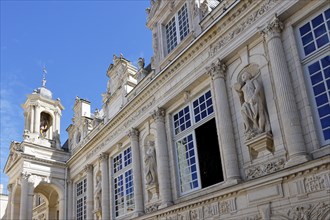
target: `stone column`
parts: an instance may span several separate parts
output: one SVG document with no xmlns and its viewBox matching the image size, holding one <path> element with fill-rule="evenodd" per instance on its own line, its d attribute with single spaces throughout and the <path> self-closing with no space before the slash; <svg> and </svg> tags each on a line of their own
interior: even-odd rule
<svg viewBox="0 0 330 220">
<path fill-rule="evenodd" d="M 40 107 L 38 104 L 36 107 L 35 105 L 35 109 L 34 114 L 35 112 L 34 121 L 34 132 L 39 134 L 40 132 Z"/>
<path fill-rule="evenodd" d="M 99 155 L 99 159 L 101 162 L 101 172 L 102 180 L 101 178 L 102 192 L 101 206 L 102 208 L 102 219 L 106 220 L 109 219 L 110 219 L 110 203 L 109 182 L 109 178 L 108 159 L 109 158 L 108 154 L 104 153 L 103 153 Z"/>
<path fill-rule="evenodd" d="M 86 218 L 88 219 L 92 219 L 94 218 L 93 213 L 93 165 L 91 164 L 87 164 L 85 167 L 85 171 L 87 174 L 87 190 L 86 207 Z"/>
<path fill-rule="evenodd" d="M 65 204 L 65 200 L 63 196 L 62 195 L 59 199 L 59 219 L 66 219 L 65 216 L 65 208 L 66 208 Z"/>
<path fill-rule="evenodd" d="M 138 216 L 142 215 L 144 211 L 143 202 L 142 181 L 141 176 L 143 175 L 141 171 L 140 157 L 139 144 L 139 139 L 138 141 L 139 136 L 139 132 L 136 128 L 132 128 L 129 132 L 128 136 L 130 137 L 132 150 L 132 163 L 133 171 L 134 191 L 134 199 L 135 205 L 134 216 Z"/>
<path fill-rule="evenodd" d="M 35 106 L 31 105 L 30 108 L 31 108 L 30 113 L 30 117 L 31 115 L 30 120 L 30 132 L 33 133 L 34 131 L 34 126 L 35 120 L 34 122 L 35 114 Z"/>
<path fill-rule="evenodd" d="M 157 169 L 159 185 L 159 190 L 161 202 L 160 208 L 164 208 L 168 206 L 173 204 L 172 202 L 171 181 L 170 183 L 171 178 L 170 175 L 168 151 L 166 135 L 165 122 L 165 109 L 159 108 L 153 112 L 153 116 L 156 126 L 157 137 L 155 149 L 156 149 Z"/>
<path fill-rule="evenodd" d="M 72 180 L 68 180 L 67 183 L 67 216 L 68 220 L 72 220 L 73 218 L 73 197 L 74 199 L 73 194 L 73 184 Z"/>
<path fill-rule="evenodd" d="M 22 173 L 21 176 L 21 189 L 20 208 L 20 215 L 19 219 L 23 220 L 26 219 L 32 219 L 32 215 L 30 217 L 29 214 L 30 210 L 29 209 L 29 182 L 28 180 L 30 176 L 30 174 Z M 32 209 L 31 212 L 32 213 Z M 32 201 L 31 202 L 32 204 Z"/>
<path fill-rule="evenodd" d="M 283 28 L 283 24 L 275 15 L 274 19 L 262 30 L 262 34 L 264 35 L 269 55 L 270 64 L 274 81 L 279 113 L 281 122 L 283 129 L 282 135 L 284 136 L 284 141 L 288 151 L 289 160 L 286 166 L 295 165 L 307 161 L 308 159 L 300 122 L 299 113 L 297 106 L 288 68 L 285 54 L 281 38 L 281 32 Z"/>
<path fill-rule="evenodd" d="M 8 184 L 7 188 L 8 194 L 8 201 L 6 210 L 5 219 L 11 219 L 11 214 L 12 198 L 13 194 L 12 192 L 13 184 Z"/>
<path fill-rule="evenodd" d="M 239 180 L 240 176 L 238 162 L 237 153 L 235 144 L 234 133 L 228 99 L 225 80 L 226 68 L 225 64 L 218 59 L 217 61 L 211 64 L 211 67 L 207 68 L 208 72 L 212 79 L 212 88 L 214 92 L 214 97 L 215 117 L 217 126 L 218 138 L 221 155 L 223 162 L 226 181 Z"/>
</svg>

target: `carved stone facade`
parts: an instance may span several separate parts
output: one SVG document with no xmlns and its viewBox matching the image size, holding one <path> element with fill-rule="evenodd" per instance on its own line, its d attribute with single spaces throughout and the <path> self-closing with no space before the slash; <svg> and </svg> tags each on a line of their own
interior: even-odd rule
<svg viewBox="0 0 330 220">
<path fill-rule="evenodd" d="M 103 98 L 103 105 L 92 115 L 89 101 L 77 97 L 75 101 L 73 122 L 67 130 L 69 134 L 67 146 L 58 147 L 56 132 L 62 107 L 59 101 L 52 100 L 46 90 L 39 90 L 29 96 L 24 106 L 26 123 L 23 142 L 12 142 L 5 170 L 10 178 L 9 205 L 6 212 L 7 219 L 38 218 L 53 219 L 58 210 L 60 219 L 171 220 L 267 220 L 330 219 L 330 171 L 330 141 L 327 136 L 327 115 L 320 109 L 330 103 L 327 95 L 314 96 L 323 104 L 320 108 L 313 102 L 314 82 L 321 86 L 321 78 L 329 69 L 326 51 L 330 44 L 326 43 L 315 50 L 309 58 L 304 53 L 312 47 L 304 45 L 311 36 L 321 34 L 312 44 L 319 45 L 323 38 L 330 37 L 328 31 L 322 32 L 322 27 L 329 29 L 330 11 L 324 1 L 293 1 L 277 0 L 261 1 L 241 0 L 215 1 L 211 0 L 181 1 L 150 0 L 147 22 L 153 37 L 152 46 L 155 53 L 149 66 L 146 59 L 139 57 L 137 68 L 122 55 L 115 55 L 107 71 L 109 79 Z M 178 31 L 177 36 L 170 35 L 178 41 L 169 52 L 166 31 L 169 26 Z M 47 115 L 47 127 L 40 132 L 41 112 Z M 314 79 L 313 73 L 306 72 L 316 63 L 319 67 Z M 46 199 L 32 206 L 33 197 Z"/>
</svg>

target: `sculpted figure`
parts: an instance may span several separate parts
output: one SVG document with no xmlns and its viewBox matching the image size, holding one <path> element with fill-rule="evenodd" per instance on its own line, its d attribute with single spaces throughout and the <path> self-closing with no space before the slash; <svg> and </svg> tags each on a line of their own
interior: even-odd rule
<svg viewBox="0 0 330 220">
<path fill-rule="evenodd" d="M 94 192 L 95 194 L 95 210 L 97 210 L 101 209 L 102 206 L 101 205 L 102 194 L 101 177 L 102 176 L 98 175 L 96 177 L 96 187 Z"/>
<path fill-rule="evenodd" d="M 46 133 L 49 127 L 49 119 L 47 114 L 43 113 L 41 113 L 40 124 L 40 134 L 43 139 L 46 135 Z"/>
<path fill-rule="evenodd" d="M 145 174 L 146 184 L 150 186 L 156 184 L 157 182 L 157 171 L 156 156 L 155 149 L 153 145 L 154 144 L 149 144 L 149 146 L 146 152 L 145 158 L 144 163 L 145 161 Z"/>
<path fill-rule="evenodd" d="M 253 78 L 250 72 L 244 71 L 241 77 L 241 82 L 235 83 L 234 87 L 238 94 L 240 98 L 241 106 L 241 112 L 244 122 L 245 133 L 246 139 L 250 139 L 258 134 L 268 131 L 268 117 L 265 106 L 264 101 L 264 96 L 261 85 L 255 77 Z"/>
</svg>

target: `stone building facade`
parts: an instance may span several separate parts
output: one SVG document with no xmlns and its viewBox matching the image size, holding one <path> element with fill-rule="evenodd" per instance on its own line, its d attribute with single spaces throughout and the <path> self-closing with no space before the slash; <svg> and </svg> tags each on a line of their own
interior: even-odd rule
<svg viewBox="0 0 330 220">
<path fill-rule="evenodd" d="M 330 219 L 330 55 L 330 10 L 328 1 L 290 0 L 269 0 L 263 1 L 241 0 L 151 0 L 148 12 L 147 25 L 152 33 L 152 44 L 154 52 L 150 65 L 145 65 L 144 58 L 139 58 L 137 68 L 122 55 L 115 55 L 106 73 L 109 79 L 103 98 L 103 108 L 92 113 L 89 101 L 77 97 L 75 101 L 73 122 L 67 129 L 69 140 L 61 147 L 59 141 L 61 112 L 63 108 L 59 100 L 54 100 L 45 84 L 30 95 L 23 106 L 25 118 L 24 141 L 12 143 L 5 171 L 10 177 L 8 188 L 9 195 L 6 219 L 70 219 L 205 220 L 232 219 L 253 220 L 267 220 Z"/>
</svg>

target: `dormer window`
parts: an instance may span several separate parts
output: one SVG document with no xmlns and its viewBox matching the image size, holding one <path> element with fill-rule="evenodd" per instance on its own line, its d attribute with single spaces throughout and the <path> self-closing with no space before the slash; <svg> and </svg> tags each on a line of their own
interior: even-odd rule
<svg viewBox="0 0 330 220">
<path fill-rule="evenodd" d="M 189 28 L 188 13 L 187 6 L 185 3 L 180 10 L 175 15 L 165 26 L 166 35 L 167 49 L 167 53 L 169 53 L 187 36 L 190 30 Z"/>
</svg>

